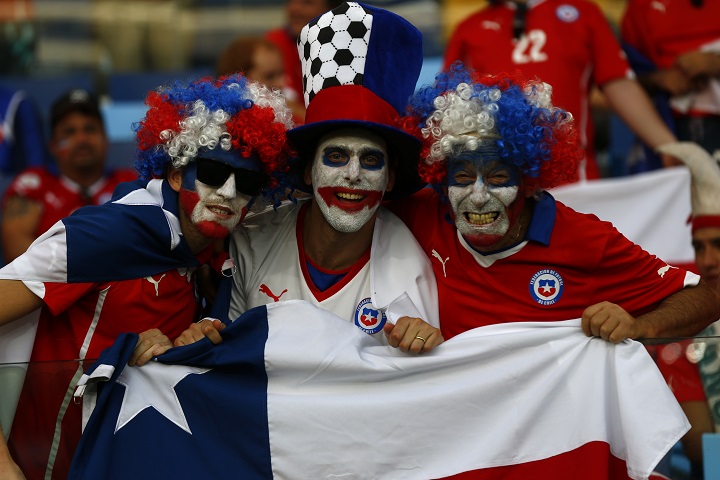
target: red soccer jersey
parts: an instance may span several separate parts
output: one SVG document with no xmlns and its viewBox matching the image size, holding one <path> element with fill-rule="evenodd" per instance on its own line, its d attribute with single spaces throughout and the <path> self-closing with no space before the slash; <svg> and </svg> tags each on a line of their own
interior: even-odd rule
<svg viewBox="0 0 720 480">
<path fill-rule="evenodd" d="M 42 311 L 31 359 L 12 428 L 9 444 L 13 457 L 28 478 L 46 478 L 46 469 L 52 464 L 52 479 L 67 478 L 70 464 L 81 433 L 82 404 L 73 402 L 74 387 L 83 371 L 102 350 L 112 345 L 119 334 L 126 332 L 142 332 L 151 328 L 158 328 L 171 339 L 176 339 L 199 315 L 192 272 L 177 269 L 146 278 L 106 283 L 81 283 L 71 284 L 45 283 L 44 307 Z M 56 455 L 52 451 L 52 441 L 58 442 Z M 84 363 L 75 359 L 87 359 Z"/>
<path fill-rule="evenodd" d="M 612 80 L 630 77 L 632 73 L 625 56 L 608 22 L 596 4 L 582 0 L 542 0 L 529 3 L 524 34 L 518 41 L 513 38 L 514 3 L 507 3 L 490 6 L 471 16 L 460 24 L 454 32 L 445 51 L 445 67 L 457 60 L 461 60 L 479 72 L 492 74 L 519 71 L 528 78 L 539 78 L 553 87 L 553 104 L 571 112 L 576 119 L 587 154 L 586 178 L 599 178 L 599 171 L 594 159 L 594 129 L 589 104 L 589 94 L 593 84 L 602 85 Z"/>
<path fill-rule="evenodd" d="M 530 239 L 521 249 L 513 248 L 490 255 L 482 255 L 465 245 L 448 219 L 448 206 L 441 203 L 437 193 L 427 188 L 403 201 L 390 207 L 409 227 L 432 262 L 438 286 L 441 329 L 445 340 L 473 328 L 497 323 L 535 321 L 553 321 L 580 318 L 585 308 L 602 301 L 613 302 L 635 315 L 647 310 L 669 295 L 683 288 L 687 272 L 668 265 L 625 238 L 608 222 L 601 221 L 593 215 L 581 214 L 558 202 L 547 193 L 535 204 L 533 218 L 526 238 Z M 693 283 L 697 277 L 689 274 Z"/>
<path fill-rule="evenodd" d="M 112 196 L 113 191 L 119 183 L 137 179 L 137 173 L 131 170 L 125 169 L 116 170 L 105 176 L 88 189 L 86 198 L 82 193 L 79 186 L 67 178 L 52 173 L 44 167 L 31 167 L 18 174 L 6 191 L 3 197 L 3 203 L 10 197 L 19 196 L 38 202 L 42 205 L 42 214 L 34 235 L 38 237 L 59 220 L 68 216 L 78 208 L 88 205 L 97 205 L 107 202 Z"/>
<path fill-rule="evenodd" d="M 697 50 L 702 46 L 720 40 L 720 2 L 705 0 L 700 8 L 692 6 L 688 0 L 630 0 L 622 20 L 621 32 L 623 41 L 634 47 L 660 68 L 669 68 L 680 54 Z"/>
</svg>

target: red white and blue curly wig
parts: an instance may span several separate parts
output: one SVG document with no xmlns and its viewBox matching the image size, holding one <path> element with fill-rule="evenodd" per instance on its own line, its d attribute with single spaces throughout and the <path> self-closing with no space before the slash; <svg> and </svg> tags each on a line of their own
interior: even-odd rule
<svg viewBox="0 0 720 480">
<path fill-rule="evenodd" d="M 194 160 L 199 151 L 220 148 L 225 151 L 237 150 L 242 158 L 258 158 L 264 172 L 272 175 L 286 170 L 288 161 L 293 153 L 287 141 L 286 131 L 293 128 L 292 113 L 281 93 L 256 82 L 251 81 L 239 74 L 214 78 L 207 77 L 188 82 L 178 81 L 168 86 L 161 87 L 147 95 L 145 102 L 149 108 L 144 119 L 132 127 L 136 133 L 137 147 L 135 166 L 141 178 L 162 177 L 166 175 L 168 167 L 182 168 Z"/>
<path fill-rule="evenodd" d="M 496 142 L 502 162 L 519 168 L 527 191 L 549 188 L 565 182 L 576 180 L 578 163 L 584 155 L 571 114 L 552 105 L 551 100 L 552 89 L 549 85 L 536 80 L 528 81 L 509 75 L 479 75 L 457 62 L 448 71 L 437 75 L 434 84 L 420 88 L 410 99 L 405 127 L 423 138 L 423 147 L 418 171 L 423 181 L 435 186 L 443 186 L 446 180 L 448 158 L 465 151 L 474 151 L 484 142 Z"/>
</svg>

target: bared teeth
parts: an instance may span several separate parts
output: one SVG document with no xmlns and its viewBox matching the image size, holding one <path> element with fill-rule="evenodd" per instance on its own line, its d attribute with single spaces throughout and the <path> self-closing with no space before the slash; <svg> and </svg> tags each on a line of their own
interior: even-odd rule
<svg viewBox="0 0 720 480">
<path fill-rule="evenodd" d="M 347 193 L 339 193 L 335 194 L 340 198 L 346 200 L 360 200 L 364 198 L 364 196 L 359 194 Z"/>
<path fill-rule="evenodd" d="M 208 206 L 208 210 L 212 211 L 212 212 L 224 215 L 231 215 L 232 211 L 228 209 L 225 208 Z"/>
<path fill-rule="evenodd" d="M 475 225 L 484 225 L 489 224 L 495 221 L 498 216 L 498 212 L 484 213 L 480 214 L 468 212 L 466 215 L 469 222 Z"/>
</svg>

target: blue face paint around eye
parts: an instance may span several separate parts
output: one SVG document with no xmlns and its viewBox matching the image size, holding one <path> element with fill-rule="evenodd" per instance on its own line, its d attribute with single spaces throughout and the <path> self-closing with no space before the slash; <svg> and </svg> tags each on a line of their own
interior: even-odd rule
<svg viewBox="0 0 720 480">
<path fill-rule="evenodd" d="M 196 190 L 197 168 L 195 162 L 190 162 L 185 169 L 182 177 L 182 181 L 181 188 L 185 190 L 194 191 Z"/>
<path fill-rule="evenodd" d="M 382 151 L 376 150 L 368 150 L 370 151 L 363 152 L 361 156 L 361 167 L 367 170 L 378 170 L 382 169 L 386 165 L 385 156 Z"/>
<path fill-rule="evenodd" d="M 360 167 L 366 170 L 376 171 L 381 169 L 385 166 L 386 162 L 384 153 L 379 150 L 371 149 L 369 150 L 363 150 L 360 154 Z M 324 150 L 322 158 L 323 164 L 330 167 L 343 167 L 349 163 L 352 155 L 343 148 L 333 147 Z"/>
<path fill-rule="evenodd" d="M 349 162 L 350 158 L 344 150 L 336 148 L 328 148 L 323 151 L 322 161 L 325 166 L 332 167 L 340 167 L 345 166 Z"/>
<path fill-rule="evenodd" d="M 461 187 L 471 185 L 481 178 L 488 184 L 488 188 L 516 186 L 520 184 L 520 173 L 518 169 L 504 163 L 500 158 L 494 145 L 489 145 L 474 151 L 465 151 L 449 159 L 447 182 L 448 187 L 459 186 Z"/>
</svg>

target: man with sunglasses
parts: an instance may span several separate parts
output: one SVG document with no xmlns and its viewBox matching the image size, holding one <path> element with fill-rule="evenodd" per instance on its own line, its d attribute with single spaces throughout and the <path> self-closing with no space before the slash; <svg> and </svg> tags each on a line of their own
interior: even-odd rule
<svg viewBox="0 0 720 480">
<path fill-rule="evenodd" d="M 110 204 L 84 208 L 58 223 L 34 243 L 26 253 L 0 271 L 0 324 L 10 323 L 41 307 L 40 319 L 28 371 L 9 441 L 9 454 L 0 440 L 0 478 L 20 478 L 14 460 L 28 478 L 65 478 L 80 435 L 82 407 L 69 400 L 83 367 L 72 359 L 94 359 L 123 332 L 142 332 L 155 328 L 176 336 L 189 324 L 199 319 L 200 309 L 193 274 L 200 265 L 218 263 L 213 248 L 242 221 L 257 196 L 270 186 L 273 173 L 282 169 L 290 152 L 285 133 L 292 125 L 292 114 L 280 94 L 238 75 L 174 85 L 151 92 L 145 100 L 149 108 L 145 118 L 136 127 L 138 149 L 136 167 L 144 180 L 119 185 Z"/>
<path fill-rule="evenodd" d="M 426 353 L 443 341 L 438 325 L 435 279 L 428 261 L 407 228 L 379 203 L 385 197 L 399 198 L 420 188 L 416 168 L 420 142 L 396 123 L 415 86 L 422 63 L 421 34 L 414 26 L 393 13 L 349 1 L 315 20 L 303 28 L 298 49 L 302 57 L 307 111 L 305 124 L 288 132 L 301 157 L 296 169 L 301 187 L 313 197 L 254 217 L 231 237 L 231 256 L 236 266 L 232 284 L 216 302 L 227 307 L 216 316 L 230 322 L 248 309 L 274 302 L 297 299 L 308 301 L 354 323 L 361 331 L 405 352 Z M 215 344 L 220 342 L 221 321 L 196 323 L 173 343 L 181 346 L 208 336 Z M 329 47 L 343 53 L 343 41 L 359 60 L 348 70 L 323 57 Z M 360 38 L 351 39 L 347 32 L 361 32 Z M 346 25 L 330 35 L 333 25 Z M 324 61 L 321 73 L 314 71 L 319 62 Z"/>
</svg>

